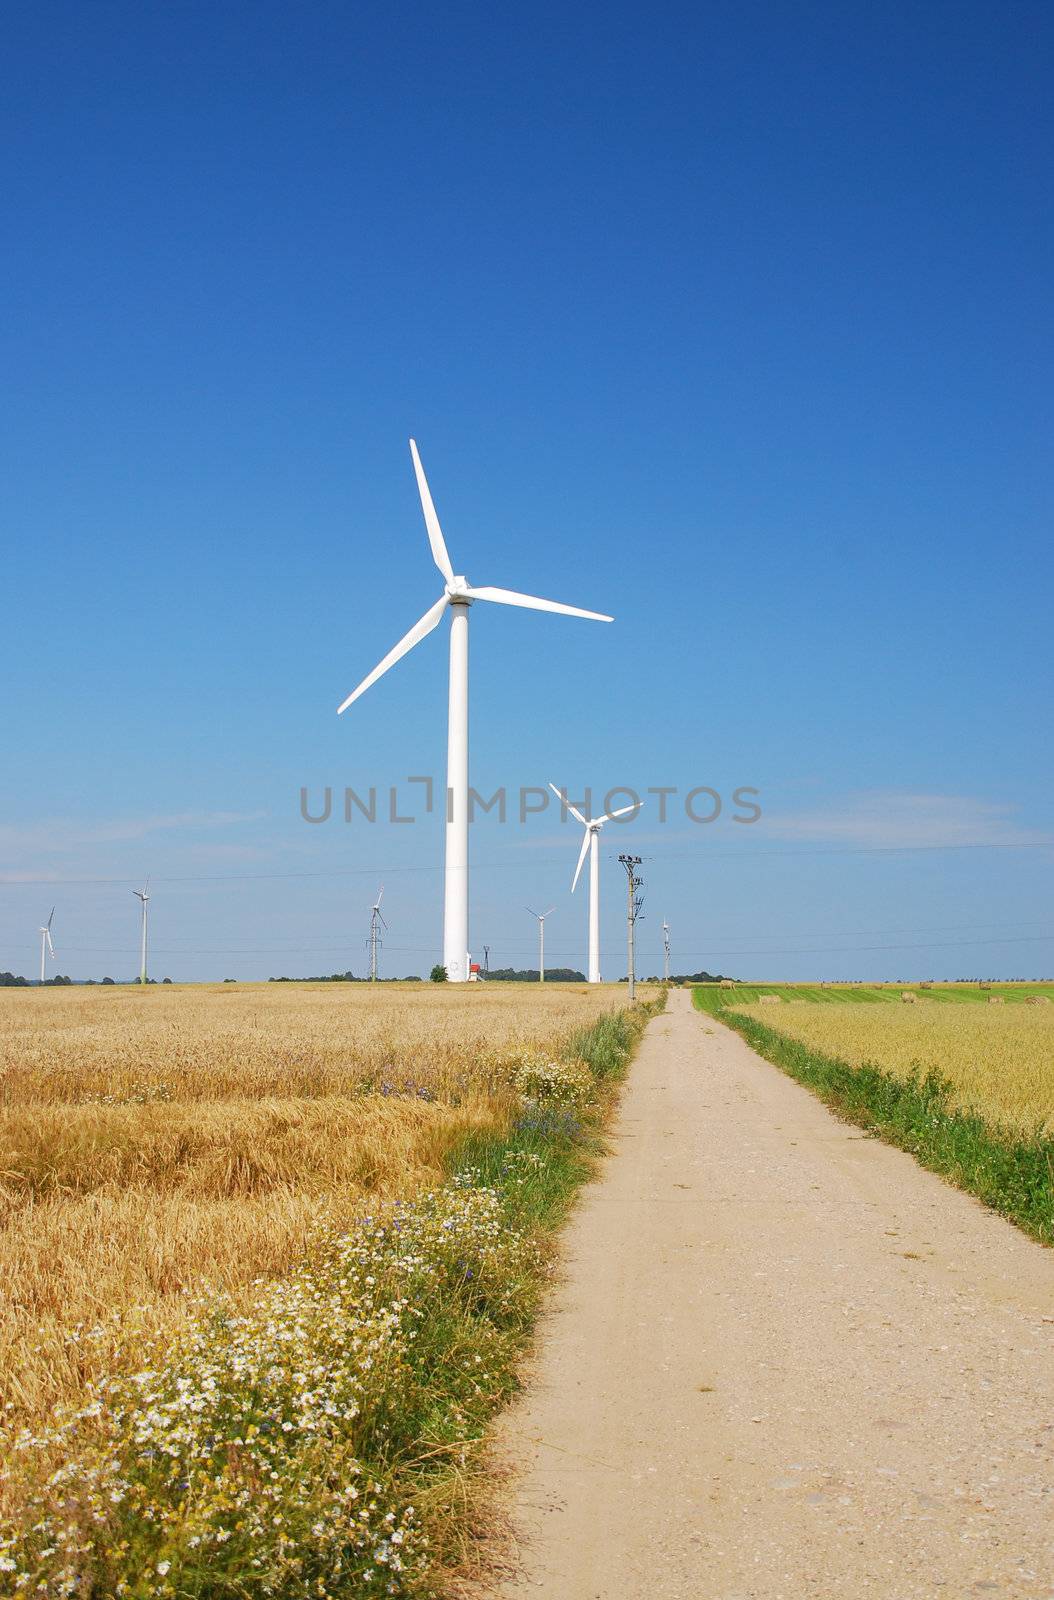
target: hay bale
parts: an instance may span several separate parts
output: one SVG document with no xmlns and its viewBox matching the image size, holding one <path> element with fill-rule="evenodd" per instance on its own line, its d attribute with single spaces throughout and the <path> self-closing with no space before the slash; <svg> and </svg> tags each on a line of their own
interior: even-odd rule
<svg viewBox="0 0 1054 1600">
<path fill-rule="evenodd" d="M 774 994 L 760 995 L 757 1004 L 764 1005 L 782 1004 L 782 997 Z"/>
<path fill-rule="evenodd" d="M 933 984 L 929 981 L 920 983 L 919 987 L 923 990 L 929 990 L 933 988 Z"/>
<path fill-rule="evenodd" d="M 1000 1005 L 1005 1004 L 1005 997 L 993 995 L 988 995 L 988 1005 Z"/>
<path fill-rule="evenodd" d="M 1025 1004 L 1032 1005 L 1050 1005 L 1050 997 L 1041 995 L 1030 995 L 1025 998 Z"/>
<path fill-rule="evenodd" d="M 720 981 L 719 987 L 722 989 L 735 989 L 736 986 L 734 981 L 726 978 Z"/>
<path fill-rule="evenodd" d="M 914 992 L 908 991 L 903 991 L 901 994 L 901 1001 L 905 1003 L 916 1003 L 918 997 Z"/>
</svg>

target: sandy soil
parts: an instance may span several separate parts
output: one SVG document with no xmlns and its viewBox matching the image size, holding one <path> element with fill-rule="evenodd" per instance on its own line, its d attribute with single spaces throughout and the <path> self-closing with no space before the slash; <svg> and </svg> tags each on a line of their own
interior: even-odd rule
<svg viewBox="0 0 1054 1600">
<path fill-rule="evenodd" d="M 487 1594 L 574 1600 L 730 1600 L 822 1597 L 1054 1596 L 1054 1255 L 896 1151 L 845 1125 L 726 1028 L 692 1010 L 688 993 L 673 992 L 668 1012 L 651 1023 L 632 1072 L 601 1181 L 589 1187 L 568 1231 L 565 1274 L 545 1319 L 527 1391 L 504 1420 L 498 1448 L 516 1467 L 512 1481 L 510 1570 Z"/>
</svg>

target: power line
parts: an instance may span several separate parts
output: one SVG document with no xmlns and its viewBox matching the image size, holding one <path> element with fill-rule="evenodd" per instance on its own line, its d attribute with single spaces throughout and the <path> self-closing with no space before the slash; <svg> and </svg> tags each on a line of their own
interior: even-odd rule
<svg viewBox="0 0 1054 1600">
<path fill-rule="evenodd" d="M 1005 850 L 1054 850 L 1052 841 L 961 843 L 918 845 L 809 847 L 769 850 L 714 850 L 701 844 L 693 850 L 654 851 L 643 856 L 644 861 L 689 858 L 710 861 L 716 859 L 743 860 L 774 857 L 789 859 L 831 855 L 904 855 L 966 851 Z M 154 875 L 154 883 L 212 883 L 276 881 L 384 874 L 433 874 L 444 872 L 443 864 L 413 866 L 379 865 L 357 868 L 346 867 L 263 873 Z M 133 881 L 131 875 L 104 878 L 0 877 L 0 887 L 81 886 L 90 887 L 127 886 Z M 500 860 L 473 862 L 473 870 L 508 869 L 520 863 L 506 858 Z M 544 854 L 539 852 L 531 855 L 531 861 L 564 862 L 563 853 Z"/>
<path fill-rule="evenodd" d="M 1014 919 L 1008 922 L 985 921 L 980 923 L 931 925 L 923 928 L 861 929 L 781 931 L 784 938 L 797 939 L 831 938 L 848 939 L 875 937 L 908 936 L 948 932 L 975 932 L 994 930 L 993 937 L 973 942 L 982 943 L 1000 942 L 998 931 L 1004 929 L 1039 928 L 1046 929 L 1048 919 Z M 169 954 L 234 953 L 280 954 L 296 950 L 325 953 L 339 947 L 335 946 L 264 946 L 228 951 L 228 947 L 203 947 L 195 940 L 174 941 L 172 946 L 158 947 L 160 952 Z M 742 929 L 720 933 L 711 929 L 709 937 L 737 941 L 764 940 L 772 937 L 772 929 L 755 935 Z M 498 948 L 507 953 L 533 954 L 533 948 L 530 944 L 502 940 Z M 117 953 L 136 953 L 129 947 L 91 946 L 104 952 Z M 388 949 L 406 951 L 432 948 L 387 944 Z M 20 942 L 2 948 L 13 950 L 22 948 Z M 65 944 L 64 949 L 79 949 L 88 948 Z M 1049 937 L 1046 932 L 1037 937 Z"/>
<path fill-rule="evenodd" d="M 774 948 L 738 950 L 696 945 L 690 947 L 696 955 L 749 958 L 763 956 L 821 954 L 849 955 L 886 951 L 968 948 L 1054 941 L 1054 933 L 1021 937 L 879 945 Z M 202 947 L 180 948 L 152 947 L 155 954 L 165 954 L 174 957 L 196 957 L 202 955 L 247 955 L 344 954 L 349 946 L 345 943 L 322 947 L 299 946 L 259 948 L 219 948 Z M 63 951 L 104 955 L 134 955 L 138 952 L 132 947 L 77 946 L 63 943 Z M 434 950 L 434 945 L 418 946 L 385 945 L 392 952 L 407 954 L 427 954 Z M 496 946 L 501 953 L 534 954 L 522 946 Z M 21 953 L 27 947 L 23 944 L 3 947 L 6 953 Z M 647 951 L 648 959 L 661 960 L 662 951 Z M 605 949 L 604 956 L 614 956 L 617 952 Z"/>
</svg>

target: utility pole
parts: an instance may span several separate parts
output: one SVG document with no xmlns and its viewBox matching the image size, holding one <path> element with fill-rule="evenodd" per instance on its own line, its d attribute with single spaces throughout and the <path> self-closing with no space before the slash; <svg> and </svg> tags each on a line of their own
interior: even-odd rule
<svg viewBox="0 0 1054 1600">
<path fill-rule="evenodd" d="M 668 984 L 670 975 L 670 932 L 668 924 L 664 918 L 662 926 L 663 939 L 664 943 L 664 982 Z"/>
<path fill-rule="evenodd" d="M 556 908 L 551 906 L 545 913 L 535 913 L 531 908 L 526 907 L 529 913 L 537 919 L 539 927 L 539 982 L 545 982 L 544 930 L 545 920 Z"/>
<path fill-rule="evenodd" d="M 636 868 L 641 865 L 642 857 L 620 854 L 618 859 L 627 872 L 627 949 L 629 1002 L 633 1004 L 635 997 L 635 922 L 642 912 L 643 898 L 638 892 L 642 885 L 642 879 L 636 875 Z"/>
</svg>

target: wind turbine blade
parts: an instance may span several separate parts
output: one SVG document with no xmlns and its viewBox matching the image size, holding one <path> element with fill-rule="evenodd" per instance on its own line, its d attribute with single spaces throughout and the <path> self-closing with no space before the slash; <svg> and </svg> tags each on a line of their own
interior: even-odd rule
<svg viewBox="0 0 1054 1600">
<path fill-rule="evenodd" d="M 555 910 L 555 906 L 551 906 L 546 912 L 542 914 L 543 920 Z"/>
<path fill-rule="evenodd" d="M 600 824 L 638 810 L 641 808 L 643 802 L 637 801 L 632 804 L 611 812 L 596 820 Z"/>
<path fill-rule="evenodd" d="M 584 833 L 582 845 L 571 888 L 572 895 L 574 893 L 589 849 L 590 837 L 590 830 L 587 828 Z"/>
<path fill-rule="evenodd" d="M 584 826 L 587 826 L 587 820 L 576 807 L 567 800 L 565 795 L 550 782 L 549 786 L 561 801 L 564 808 L 580 823 Z"/>
<path fill-rule="evenodd" d="M 53 907 L 49 916 L 47 924 L 47 929 L 50 930 L 55 912 L 55 907 Z"/>
<path fill-rule="evenodd" d="M 528 906 L 525 907 L 529 914 L 535 917 L 538 917 L 538 913 L 534 912 L 533 909 Z"/>
<path fill-rule="evenodd" d="M 55 952 L 53 943 L 49 929 L 45 929 L 47 942 L 51 955 L 54 957 Z"/>
<path fill-rule="evenodd" d="M 383 899 L 384 887 L 382 883 L 379 893 L 377 903 L 377 907 L 379 911 L 381 903 Z"/>
<path fill-rule="evenodd" d="M 383 659 L 378 665 L 338 707 L 338 715 L 345 710 L 400 659 L 437 627 L 448 602 L 445 593 Z"/>
<path fill-rule="evenodd" d="M 465 592 L 471 598 L 525 608 L 611 623 L 615 619 L 611 616 L 496 587 L 468 587 Z"/>
<path fill-rule="evenodd" d="M 410 439 L 410 447 L 430 545 L 435 563 L 448 584 L 453 583 L 453 569 L 422 465 L 415 441 Z"/>
</svg>

